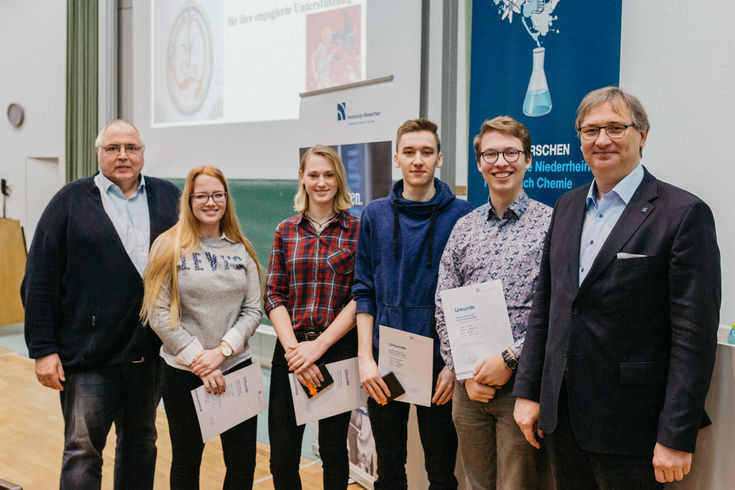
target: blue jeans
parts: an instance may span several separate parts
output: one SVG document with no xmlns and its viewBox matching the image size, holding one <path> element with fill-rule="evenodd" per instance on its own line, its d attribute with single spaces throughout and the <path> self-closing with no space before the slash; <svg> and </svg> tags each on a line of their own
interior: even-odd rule
<svg viewBox="0 0 735 490">
<path fill-rule="evenodd" d="M 198 489 L 201 462 L 204 445 L 194 403 L 191 394 L 192 390 L 203 385 L 201 379 L 189 371 L 177 369 L 164 364 L 163 391 L 164 406 L 169 424 L 169 432 L 172 445 L 172 459 L 170 475 L 170 486 L 171 490 L 188 489 Z M 256 457 L 257 415 L 220 434 L 226 471 L 223 489 L 252 489 Z M 250 365 L 252 361 L 248 359 L 225 372 L 225 374 Z"/>
<path fill-rule="evenodd" d="M 283 347 L 277 341 L 272 364 L 268 412 L 269 438 L 271 446 L 270 466 L 275 490 L 297 490 L 302 488 L 299 473 L 300 452 L 305 425 L 297 426 L 296 422 L 288 376 L 289 370 L 285 360 Z M 323 488 L 327 490 L 346 489 L 349 478 L 349 464 L 347 448 L 347 435 L 351 411 L 319 420 L 318 430 L 319 454 L 323 464 Z M 328 363 L 350 358 L 356 356 L 356 333 L 354 328 L 327 350 L 317 363 Z"/>
<path fill-rule="evenodd" d="M 469 488 L 476 489 L 508 489 L 531 490 L 538 488 L 550 488 L 549 484 L 543 480 L 545 458 L 544 449 L 539 451 L 528 443 L 514 420 L 513 413 L 516 398 L 512 394 L 512 381 L 496 392 L 495 397 L 487 403 L 471 400 L 463 384 L 456 382 L 453 398 L 453 418 L 459 441 L 460 452 Z"/>
<path fill-rule="evenodd" d="M 153 489 L 156 454 L 156 430 L 155 423 L 156 411 L 160 396 L 161 361 L 158 357 L 139 363 L 129 363 L 111 367 L 66 373 L 66 380 L 60 397 L 65 426 L 65 438 L 60 483 L 60 489 L 99 489 L 101 484 L 102 454 L 111 425 L 115 423 L 117 437 L 114 476 L 114 489 Z"/>
<path fill-rule="evenodd" d="M 407 489 L 407 477 L 405 469 L 407 458 L 407 427 L 410 404 L 397 401 L 393 401 L 383 406 L 378 405 L 372 398 L 368 398 L 368 410 L 377 453 L 377 479 L 374 484 L 374 489 Z M 416 405 L 419 433 L 425 457 L 425 465 L 431 490 L 446 489 L 457 489 L 458 483 L 454 475 L 457 452 L 457 438 L 452 419 L 452 401 L 444 405 L 433 404 L 429 407 Z M 435 358 L 432 382 L 432 387 L 436 386 L 437 376 L 445 364 L 441 361 Z"/>
</svg>

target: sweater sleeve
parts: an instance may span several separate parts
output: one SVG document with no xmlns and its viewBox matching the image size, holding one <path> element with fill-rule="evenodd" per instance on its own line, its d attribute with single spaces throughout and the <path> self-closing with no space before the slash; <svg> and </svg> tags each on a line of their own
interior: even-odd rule
<svg viewBox="0 0 735 490">
<path fill-rule="evenodd" d="M 242 352 L 247 342 L 254 333 L 260 323 L 261 317 L 261 285 L 257 267 L 254 260 L 247 253 L 247 282 L 245 286 L 246 292 L 241 306 L 239 315 L 235 323 L 225 334 L 222 340 L 226 341 L 232 348 L 235 353 Z"/>
<path fill-rule="evenodd" d="M 167 350 L 176 356 L 176 361 L 187 366 L 191 363 L 196 355 L 204 350 L 198 339 L 189 333 L 181 323 L 172 328 L 170 326 L 170 288 L 162 287 L 159 293 L 154 310 L 151 316 L 150 326 L 160 338 Z"/>
<path fill-rule="evenodd" d="M 58 330 L 61 326 L 61 314 L 62 282 L 65 272 L 67 206 L 59 192 L 50 202 L 38 223 L 27 259 L 25 273 L 20 292 L 25 311 L 25 338 L 30 358 L 38 358 L 60 352 L 57 340 Z"/>
<path fill-rule="evenodd" d="M 354 282 L 352 291 L 357 306 L 356 313 L 368 313 L 374 317 L 376 316 L 376 309 L 374 275 L 371 257 L 371 228 L 370 205 L 365 210 L 360 221 L 360 226 L 358 238 L 357 253 L 355 264 Z"/>
</svg>

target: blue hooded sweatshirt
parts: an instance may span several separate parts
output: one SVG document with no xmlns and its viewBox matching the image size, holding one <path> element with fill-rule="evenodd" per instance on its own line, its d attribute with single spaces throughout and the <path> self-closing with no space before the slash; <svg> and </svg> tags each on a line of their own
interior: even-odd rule
<svg viewBox="0 0 735 490">
<path fill-rule="evenodd" d="M 366 207 L 361 217 L 354 277 L 353 294 L 357 304 L 357 312 L 369 313 L 374 317 L 373 336 L 374 350 L 379 346 L 379 324 L 435 339 L 434 346 L 435 358 L 439 357 L 439 342 L 435 327 L 435 307 L 434 298 L 440 260 L 452 229 L 458 219 L 471 211 L 474 206 L 463 200 L 457 199 L 446 184 L 434 178 L 435 194 L 429 202 L 409 201 L 402 197 L 403 181 L 397 181 L 388 197 L 375 200 Z"/>
</svg>

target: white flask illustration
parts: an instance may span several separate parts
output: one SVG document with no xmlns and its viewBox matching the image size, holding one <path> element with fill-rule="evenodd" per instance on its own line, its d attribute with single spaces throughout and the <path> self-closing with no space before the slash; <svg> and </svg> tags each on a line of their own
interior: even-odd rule
<svg viewBox="0 0 735 490">
<path fill-rule="evenodd" d="M 523 113 L 528 116 L 533 117 L 543 116 L 551 111 L 552 104 L 545 73 L 544 68 L 545 48 L 538 47 L 533 50 L 533 68 L 523 105 Z"/>
</svg>

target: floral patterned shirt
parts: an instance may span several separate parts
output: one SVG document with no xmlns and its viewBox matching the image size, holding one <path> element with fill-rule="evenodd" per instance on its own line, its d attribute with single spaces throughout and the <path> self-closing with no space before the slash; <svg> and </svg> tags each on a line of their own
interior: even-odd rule
<svg viewBox="0 0 735 490">
<path fill-rule="evenodd" d="M 454 367 L 440 295 L 439 291 L 498 279 L 502 281 L 514 342 L 510 347 L 516 355 L 520 355 L 525 337 L 527 320 L 531 308 L 545 240 L 551 219 L 552 208 L 528 197 L 522 190 L 521 195 L 511 204 L 502 217 L 498 217 L 489 203 L 478 208 L 458 221 L 453 229 L 441 259 L 436 294 L 436 327 L 441 343 L 441 354 L 448 367 L 453 371 Z"/>
</svg>

